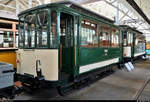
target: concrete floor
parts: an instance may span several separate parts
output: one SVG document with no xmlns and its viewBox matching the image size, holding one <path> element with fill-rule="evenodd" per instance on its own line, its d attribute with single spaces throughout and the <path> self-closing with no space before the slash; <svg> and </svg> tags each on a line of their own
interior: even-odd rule
<svg viewBox="0 0 150 102">
<path fill-rule="evenodd" d="M 150 60 L 146 60 L 148 61 L 137 61 L 135 65 L 134 63 L 135 68 L 133 71 L 129 72 L 128 72 L 125 70 L 121 70 L 117 71 L 111 75 L 100 80 L 94 83 L 87 87 L 83 88 L 79 90 L 74 91 L 68 95 L 64 96 L 65 97 L 59 96 L 56 92 L 55 94 L 55 89 L 39 90 L 33 94 L 29 94 L 25 93 L 16 97 L 15 100 L 133 100 L 136 94 L 143 85 L 145 81 L 149 76 L 150 78 Z M 142 93 L 139 98 L 141 100 L 150 100 L 150 81 Z"/>
</svg>

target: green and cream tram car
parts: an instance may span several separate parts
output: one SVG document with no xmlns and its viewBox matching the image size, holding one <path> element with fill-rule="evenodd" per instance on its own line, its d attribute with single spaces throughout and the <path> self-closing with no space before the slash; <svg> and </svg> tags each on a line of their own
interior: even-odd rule
<svg viewBox="0 0 150 102">
<path fill-rule="evenodd" d="M 87 78 L 88 78 L 92 75 L 97 75 L 101 73 L 108 73 L 112 71 L 111 65 L 119 65 L 122 61 L 122 44 L 120 40 L 121 36 L 119 27 L 114 25 L 112 20 L 99 15 L 70 2 L 61 2 L 57 3 L 54 3 L 38 6 L 22 12 L 19 15 L 19 49 L 17 52 L 17 73 L 20 77 L 25 83 L 25 80 L 31 80 L 28 82 L 33 84 L 35 79 L 42 80 L 47 83 L 51 82 L 55 82 L 57 86 L 61 86 L 66 84 L 70 82 L 77 83 Z"/>
<path fill-rule="evenodd" d="M 145 44 L 146 40 L 145 42 L 145 37 L 142 32 L 139 31 L 134 28 L 132 28 L 126 25 L 121 25 L 120 27 L 123 32 L 122 35 L 123 33 L 122 37 L 123 41 L 123 55 L 124 61 L 133 61 L 137 58 L 142 57 L 140 56 L 144 56 L 146 55 L 145 48 Z"/>
</svg>

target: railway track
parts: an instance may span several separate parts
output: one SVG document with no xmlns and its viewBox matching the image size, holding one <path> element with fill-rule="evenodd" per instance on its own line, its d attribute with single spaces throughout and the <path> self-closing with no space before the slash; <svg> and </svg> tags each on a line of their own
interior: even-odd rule
<svg viewBox="0 0 150 102">
<path fill-rule="evenodd" d="M 142 86 L 136 93 L 133 97 L 133 100 L 141 100 L 139 99 L 147 85 L 150 83 L 150 78 L 147 78 Z"/>
</svg>

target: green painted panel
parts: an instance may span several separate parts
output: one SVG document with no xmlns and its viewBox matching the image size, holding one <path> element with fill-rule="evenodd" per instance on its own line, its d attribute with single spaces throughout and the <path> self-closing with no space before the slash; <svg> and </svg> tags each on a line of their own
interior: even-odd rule
<svg viewBox="0 0 150 102">
<path fill-rule="evenodd" d="M 121 53 L 120 48 L 81 48 L 81 55 L 80 59 L 81 57 L 80 66 L 89 64 L 98 62 L 103 61 L 110 59 L 117 58 L 117 57 L 121 58 Z M 105 51 L 103 50 L 108 50 L 107 56 L 106 54 L 105 56 Z"/>
<path fill-rule="evenodd" d="M 73 63 L 74 59 L 73 61 L 74 57 L 72 51 L 73 53 L 73 47 L 70 48 L 63 48 L 62 53 L 63 57 L 62 61 L 63 71 L 69 74 L 72 74 L 73 72 Z"/>
</svg>

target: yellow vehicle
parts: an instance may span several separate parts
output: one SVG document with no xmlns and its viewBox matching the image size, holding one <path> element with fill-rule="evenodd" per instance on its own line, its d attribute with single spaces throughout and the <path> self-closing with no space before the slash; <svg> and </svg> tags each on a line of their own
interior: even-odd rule
<svg viewBox="0 0 150 102">
<path fill-rule="evenodd" d="M 18 45 L 17 47 L 18 43 L 18 29 L 17 31 L 18 20 L 10 19 L 8 19 L 0 17 L 0 62 L 8 63 L 13 64 L 13 67 L 16 68 L 16 52 Z"/>
</svg>

